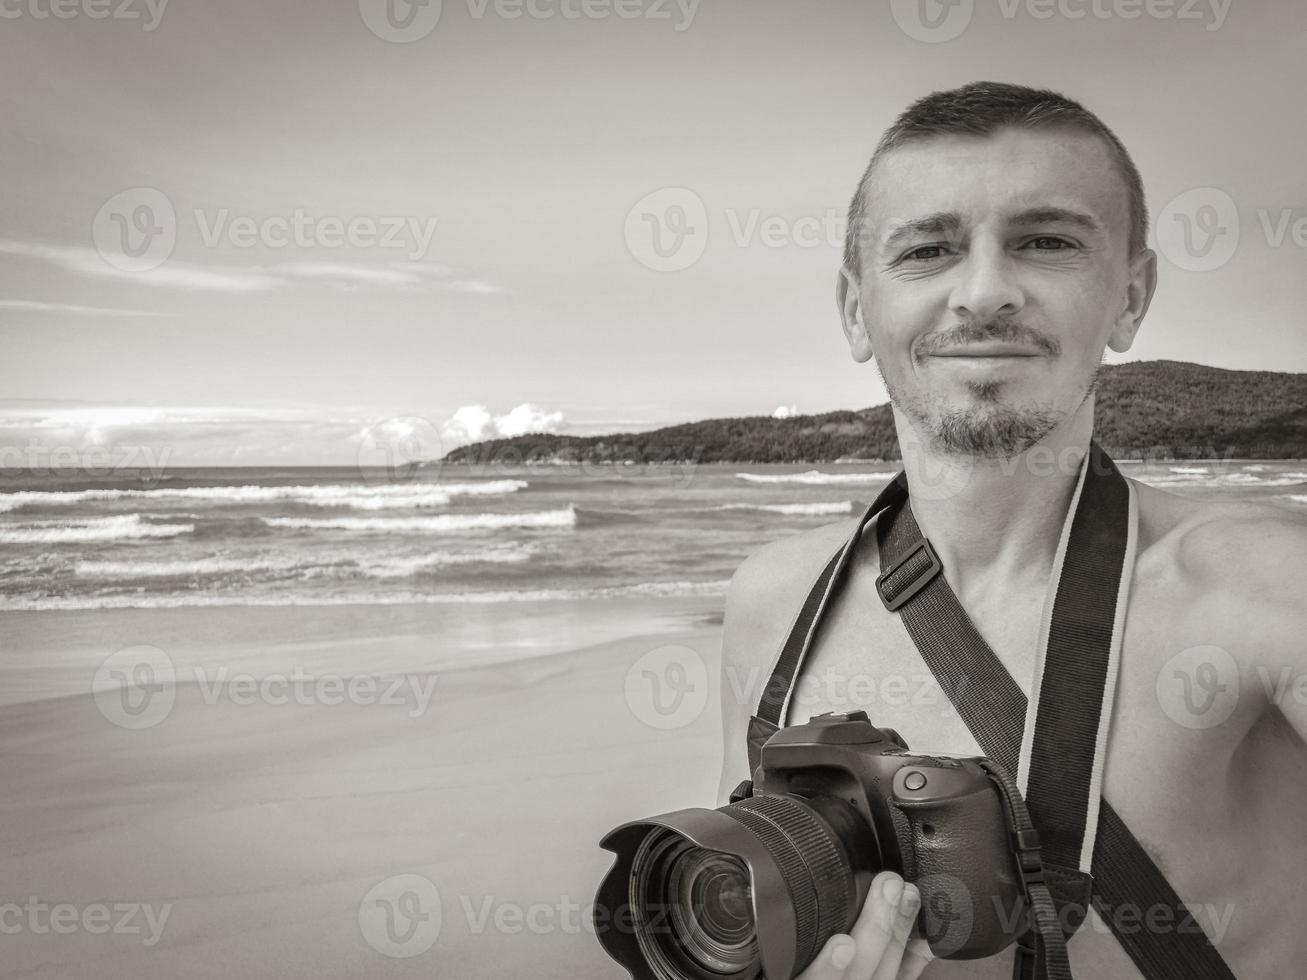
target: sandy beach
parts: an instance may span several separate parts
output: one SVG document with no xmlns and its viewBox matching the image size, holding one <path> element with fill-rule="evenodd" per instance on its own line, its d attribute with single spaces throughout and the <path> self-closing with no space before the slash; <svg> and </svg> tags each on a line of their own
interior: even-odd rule
<svg viewBox="0 0 1307 980">
<path fill-rule="evenodd" d="M 439 606 L 244 608 L 0 613 L 5 702 L 0 709 L 0 785 L 5 786 L 0 867 L 0 978 L 385 977 L 622 977 L 596 943 L 583 912 L 612 856 L 597 846 L 602 834 L 624 820 L 686 806 L 713 806 L 721 755 L 717 684 L 720 599 L 594 601 L 514 609 L 512 628 L 492 603 L 470 614 L 501 623 L 504 660 L 482 650 L 482 666 L 449 654 L 452 624 L 470 615 Z M 157 670 L 131 696 L 92 679 L 110 653 L 121 650 L 112 666 L 169 665 L 172 678 Z M 690 671 L 674 713 L 653 704 L 641 681 L 665 671 L 669 658 Z M 567 647 L 578 621 L 603 641 Z M 540 640 L 525 660 L 517 641 Z"/>
</svg>

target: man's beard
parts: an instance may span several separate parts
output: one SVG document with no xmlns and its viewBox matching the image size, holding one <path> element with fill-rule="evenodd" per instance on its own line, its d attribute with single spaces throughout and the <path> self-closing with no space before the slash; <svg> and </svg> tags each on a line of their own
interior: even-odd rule
<svg viewBox="0 0 1307 980">
<path fill-rule="evenodd" d="M 909 394 L 890 382 L 876 362 L 893 405 L 908 417 L 918 434 L 934 452 L 950 456 L 962 456 L 986 459 L 1009 459 L 1026 452 L 1066 419 L 1072 413 L 1049 406 L 1014 406 L 1002 404 L 999 399 L 1004 385 L 1000 382 L 977 382 L 966 385 L 980 405 L 965 410 L 936 404 L 927 391 Z M 1097 388 L 1101 366 L 1096 370 L 1076 408 Z"/>
</svg>

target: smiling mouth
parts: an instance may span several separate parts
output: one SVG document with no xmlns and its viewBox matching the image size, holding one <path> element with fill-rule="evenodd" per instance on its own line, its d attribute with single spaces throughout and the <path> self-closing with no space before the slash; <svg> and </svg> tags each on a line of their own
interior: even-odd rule
<svg viewBox="0 0 1307 980">
<path fill-rule="evenodd" d="M 981 358 L 988 359 L 1011 358 L 1031 358 L 1043 356 L 1042 352 L 1029 350 L 1028 348 L 1002 347 L 990 347 L 956 348 L 932 353 L 928 356 L 946 358 Z"/>
</svg>

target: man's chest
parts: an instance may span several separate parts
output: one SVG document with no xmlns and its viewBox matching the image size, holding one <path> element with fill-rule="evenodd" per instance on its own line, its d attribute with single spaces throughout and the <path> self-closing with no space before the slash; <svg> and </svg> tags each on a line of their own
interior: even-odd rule
<svg viewBox="0 0 1307 980">
<path fill-rule="evenodd" d="M 1238 939 L 1261 931 L 1250 921 L 1234 922 L 1234 914 L 1262 884 L 1268 858 L 1247 833 L 1263 803 L 1240 798 L 1240 776 L 1231 763 L 1249 728 L 1247 699 L 1231 706 L 1224 700 L 1242 684 L 1236 668 L 1216 663 L 1214 673 L 1203 665 L 1220 659 L 1211 649 L 1216 627 L 1203 619 L 1201 604 L 1186 599 L 1167 578 L 1137 576 L 1130 597 L 1106 759 L 1103 792 L 1185 901 L 1203 905 L 1204 925 Z M 876 724 L 897 729 L 914 751 L 979 756 L 982 750 L 921 657 L 898 616 L 884 610 L 874 590 L 874 567 L 861 563 L 832 602 L 793 691 L 787 722 L 793 724 L 825 711 L 866 710 Z M 971 603 L 970 618 L 1025 694 L 1031 692 L 1044 599 L 1042 589 L 1030 589 L 1008 595 L 1000 608 Z M 1073 939 L 1072 955 L 1095 976 L 1137 976 L 1132 965 L 1104 924 L 1092 921 Z M 1001 956 L 976 972 L 979 964 L 967 964 L 966 976 L 1006 975 Z M 937 963 L 927 975 L 943 977 L 964 964 Z M 1231 664 L 1241 651 L 1229 651 Z"/>
</svg>

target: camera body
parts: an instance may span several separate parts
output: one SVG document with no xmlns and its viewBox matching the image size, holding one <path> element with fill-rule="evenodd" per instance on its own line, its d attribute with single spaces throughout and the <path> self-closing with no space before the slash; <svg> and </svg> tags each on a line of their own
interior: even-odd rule
<svg viewBox="0 0 1307 980">
<path fill-rule="evenodd" d="M 890 869 L 918 886 L 923 898 L 916 933 L 926 938 L 937 958 L 972 959 L 995 955 L 1016 940 L 1028 926 L 1025 891 L 1013 848 L 1003 802 L 990 775 L 970 759 L 913 754 L 898 733 L 872 725 L 864 711 L 815 715 L 808 723 L 779 730 L 764 746 L 750 796 L 800 796 L 830 821 L 839 820 L 848 830 L 843 834 L 856 886 L 855 914 L 860 909 L 875 874 Z M 849 820 L 846 804 L 861 820 Z"/>
<path fill-rule="evenodd" d="M 890 869 L 918 887 L 923 901 L 914 930 L 940 959 L 974 959 L 994 955 L 1026 934 L 1030 924 L 1029 903 L 1006 803 L 995 776 L 973 759 L 913 754 L 894 730 L 876 728 L 863 711 L 824 714 L 774 733 L 762 748 L 758 769 L 732 795 L 729 805 L 713 810 L 690 808 L 623 824 L 606 835 L 600 845 L 618 855 L 595 896 L 594 917 L 597 937 L 605 950 L 639 980 L 791 980 L 814 959 L 830 936 L 851 930 L 876 874 Z"/>
</svg>

